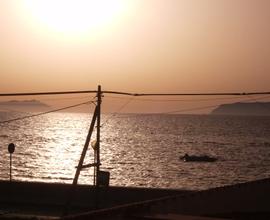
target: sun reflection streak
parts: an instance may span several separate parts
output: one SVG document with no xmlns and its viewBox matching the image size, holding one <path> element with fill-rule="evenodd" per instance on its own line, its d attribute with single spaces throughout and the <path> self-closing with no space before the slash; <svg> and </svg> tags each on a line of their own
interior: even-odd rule
<svg viewBox="0 0 270 220">
<path fill-rule="evenodd" d="M 269 177 L 269 161 L 268 157 L 270 148 L 269 133 L 269 117 L 245 117 L 241 118 L 229 117 L 224 117 L 176 115 L 129 115 L 123 114 L 116 117 L 102 115 L 102 120 L 107 121 L 101 129 L 101 169 L 111 173 L 110 185 L 178 188 L 187 187 L 191 189 L 200 189 L 259 178 Z M 14 180 L 71 183 L 74 176 L 75 169 L 81 154 L 92 116 L 88 114 L 62 113 L 56 113 L 19 122 L 1 129 L 0 142 L 5 146 L 11 141 L 16 144 L 16 150 L 14 156 Z M 207 153 L 218 157 L 218 161 L 212 164 L 186 163 L 177 158 L 187 152 L 198 155 Z M 2 148 L 3 159 L 0 163 L 1 179 L 8 177 L 8 155 L 7 148 Z M 79 181 L 80 184 L 93 184 L 93 168 L 82 170 Z M 90 146 L 84 163 L 91 163 L 93 159 L 93 150 Z M 108 116 L 111 120 L 105 120 Z M 95 132 L 92 137 L 95 138 Z"/>
<path fill-rule="evenodd" d="M 64 114 L 56 114 L 51 120 L 47 121 L 46 127 L 47 129 L 41 131 L 40 136 L 45 137 L 49 137 L 50 140 L 42 144 L 45 145 L 40 147 L 46 148 L 45 155 L 43 155 L 43 159 L 40 163 L 40 167 L 39 172 L 49 176 L 55 179 L 63 179 L 64 183 L 67 179 L 71 181 L 74 175 L 76 166 L 88 131 L 89 116 L 85 114 L 77 114 L 75 118 L 73 114 L 66 113 Z"/>
</svg>

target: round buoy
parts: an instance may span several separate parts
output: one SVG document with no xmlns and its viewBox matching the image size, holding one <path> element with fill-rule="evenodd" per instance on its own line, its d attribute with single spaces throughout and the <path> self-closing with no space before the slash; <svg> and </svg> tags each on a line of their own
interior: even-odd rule
<svg viewBox="0 0 270 220">
<path fill-rule="evenodd" d="M 8 150 L 10 154 L 14 153 L 15 149 L 15 145 L 12 143 L 11 142 L 8 146 Z"/>
</svg>

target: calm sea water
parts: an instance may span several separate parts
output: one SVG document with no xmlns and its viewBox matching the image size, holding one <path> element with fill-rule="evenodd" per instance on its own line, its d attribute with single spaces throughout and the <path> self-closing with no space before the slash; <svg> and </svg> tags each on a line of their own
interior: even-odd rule
<svg viewBox="0 0 270 220">
<path fill-rule="evenodd" d="M 116 116 L 108 115 L 102 115 L 101 141 L 101 157 L 102 169 L 111 173 L 110 185 L 145 187 L 192 189 L 203 189 L 270 177 L 270 117 L 244 117 L 201 115 L 154 115 L 125 114 Z M 7 145 L 12 142 L 17 146 L 13 156 L 13 178 L 16 180 L 71 183 L 75 173 L 75 167 L 78 163 L 88 130 L 91 119 L 91 114 L 67 113 L 55 113 L 47 115 L 0 125 L 0 179 L 9 180 L 9 155 L 7 149 Z M 200 155 L 207 154 L 218 158 L 218 162 L 210 163 L 185 163 L 178 158 L 186 153 Z M 82 170 L 78 183 L 85 184 L 93 184 L 93 168 Z M 0 112 L 0 121 L 20 116 L 17 113 L 10 113 Z M 93 150 L 90 146 L 84 163 L 93 163 Z"/>
</svg>

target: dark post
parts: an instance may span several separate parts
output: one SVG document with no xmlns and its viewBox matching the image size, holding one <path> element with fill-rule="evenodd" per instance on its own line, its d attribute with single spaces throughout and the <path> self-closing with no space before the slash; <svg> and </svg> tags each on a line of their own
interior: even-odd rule
<svg viewBox="0 0 270 220">
<path fill-rule="evenodd" d="M 96 186 L 100 185 L 99 184 L 98 178 L 100 167 L 100 129 L 101 113 L 101 98 L 102 96 L 101 87 L 99 84 L 98 88 L 97 99 L 97 138 L 96 154 L 96 160 L 97 164 L 96 171 Z"/>
<path fill-rule="evenodd" d="M 96 159 L 95 180 L 95 188 L 96 186 L 95 195 L 95 208 L 98 209 L 99 207 L 99 187 L 100 183 L 99 179 L 100 167 L 100 130 L 101 112 L 101 100 L 102 96 L 101 87 L 99 84 L 98 88 L 97 97 L 97 107 L 96 105 L 97 111 L 97 131 L 96 142 L 95 155 Z"/>
<path fill-rule="evenodd" d="M 8 151 L 10 155 L 10 183 L 12 180 L 12 154 L 14 153 L 15 149 L 15 145 L 12 143 L 11 142 L 8 146 Z"/>
<path fill-rule="evenodd" d="M 93 185 L 96 185 L 96 166 L 94 166 L 94 172 Z M 96 163 L 96 149 L 94 149 L 94 163 Z"/>
</svg>

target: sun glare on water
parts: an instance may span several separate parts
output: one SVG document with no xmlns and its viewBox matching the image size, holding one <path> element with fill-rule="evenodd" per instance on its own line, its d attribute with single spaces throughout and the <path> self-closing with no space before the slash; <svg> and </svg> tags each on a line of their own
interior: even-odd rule
<svg viewBox="0 0 270 220">
<path fill-rule="evenodd" d="M 124 13 L 127 8 L 127 4 L 125 0 L 26 0 L 22 2 L 27 15 L 31 18 L 32 22 L 37 22 L 49 31 L 59 32 L 60 33 L 74 35 L 78 35 L 90 32 L 94 30 L 108 28 L 116 23 L 121 20 Z"/>
</svg>

